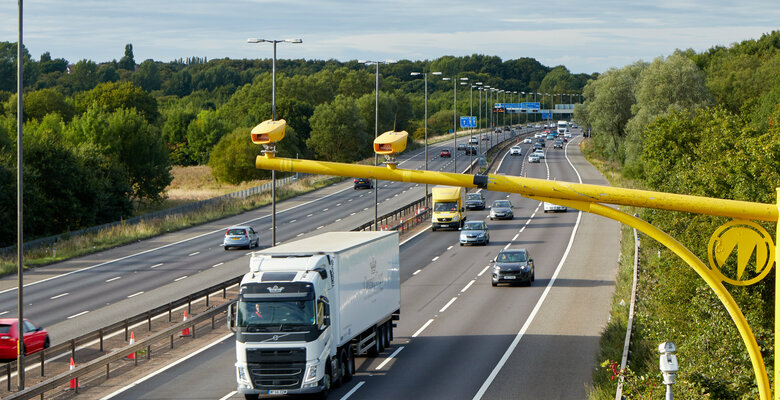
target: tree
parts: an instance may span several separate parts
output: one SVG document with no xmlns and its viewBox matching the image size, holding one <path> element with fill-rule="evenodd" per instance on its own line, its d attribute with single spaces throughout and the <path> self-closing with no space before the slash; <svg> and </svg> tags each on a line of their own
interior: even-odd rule
<svg viewBox="0 0 780 400">
<path fill-rule="evenodd" d="M 138 69 L 132 76 L 132 82 L 136 85 L 147 91 L 159 90 L 161 86 L 161 80 L 159 67 L 153 60 L 148 59 L 141 63 Z"/>
<path fill-rule="evenodd" d="M 127 44 L 125 47 L 124 56 L 120 60 L 117 65 L 118 68 L 130 71 L 135 71 L 135 62 L 133 52 L 133 48 L 132 44 Z"/>
<path fill-rule="evenodd" d="M 0 91 L 16 92 L 17 84 L 17 44 L 14 42 L 0 42 Z M 39 74 L 39 65 L 31 58 L 26 46 L 22 46 L 22 50 L 24 82 L 25 86 L 32 86 L 37 81 Z"/>
<path fill-rule="evenodd" d="M 103 108 L 109 112 L 120 109 L 135 109 L 150 122 L 155 122 L 159 116 L 157 101 L 150 94 L 128 82 L 108 82 L 100 84 L 93 89 L 87 92 L 77 94 L 74 101 L 77 112 L 82 113 L 92 107 L 98 106 Z"/>
<path fill-rule="evenodd" d="M 217 179 L 233 184 L 238 184 L 245 181 L 267 178 L 271 172 L 264 170 L 260 170 L 255 167 L 255 159 L 260 151 L 261 147 L 251 142 L 250 128 L 238 128 L 221 138 L 219 142 L 212 151 L 208 164 L 211 167 L 212 173 Z M 287 134 L 290 130 L 289 125 L 287 130 Z"/>
<path fill-rule="evenodd" d="M 165 86 L 165 93 L 169 95 L 175 95 L 181 97 L 188 95 L 192 92 L 192 76 L 189 71 L 185 70 L 173 74 Z"/>
<path fill-rule="evenodd" d="M 41 55 L 39 63 L 40 71 L 41 74 L 45 74 L 55 72 L 59 72 L 63 73 L 67 71 L 68 60 L 62 58 L 52 59 L 50 53 L 47 51 Z"/>
<path fill-rule="evenodd" d="M 23 112 L 24 122 L 33 119 L 42 120 L 45 115 L 52 113 L 57 114 L 65 121 L 70 121 L 75 114 L 75 110 L 72 104 L 69 103 L 63 94 L 54 89 L 43 89 L 25 93 L 23 101 Z M 6 104 L 16 104 L 16 95 L 13 95 Z M 13 115 L 16 115 L 15 108 L 7 107 L 13 110 Z"/>
<path fill-rule="evenodd" d="M 678 52 L 665 59 L 658 57 L 641 73 L 640 78 L 635 88 L 636 98 L 636 104 L 631 108 L 634 115 L 626 126 L 627 133 L 626 144 L 626 163 L 624 171 L 632 177 L 642 173 L 641 157 L 643 140 L 642 135 L 645 128 L 657 117 L 673 110 L 692 110 L 706 106 L 711 103 L 711 96 L 706 86 L 703 72 L 688 58 Z"/>
<path fill-rule="evenodd" d="M 99 83 L 110 82 L 117 82 L 120 78 L 115 66 L 114 63 L 106 63 L 99 66 L 97 73 L 97 78 Z"/>
<path fill-rule="evenodd" d="M 208 163 L 210 153 L 212 149 L 228 131 L 227 127 L 219 118 L 216 112 L 208 110 L 204 110 L 199 113 L 196 119 L 190 122 L 187 131 L 188 152 L 192 160 L 201 165 Z"/>
<path fill-rule="evenodd" d="M 121 109 L 110 112 L 97 106 L 88 110 L 83 115 L 76 117 L 65 132 L 65 136 L 70 143 L 75 144 L 89 143 L 122 167 L 126 172 L 133 197 L 145 200 L 158 201 L 163 197 L 165 187 L 171 182 L 170 167 L 167 145 L 157 129 L 135 110 Z"/>
<path fill-rule="evenodd" d="M 398 107 L 392 95 L 385 92 L 379 92 L 378 135 L 393 129 L 395 121 L 395 109 Z M 376 107 L 376 95 L 372 93 L 364 95 L 355 101 L 361 116 L 364 121 L 368 131 L 373 135 L 375 125 L 377 121 L 375 121 Z"/>
<path fill-rule="evenodd" d="M 197 116 L 194 112 L 189 111 L 182 108 L 176 108 L 165 115 L 165 122 L 162 129 L 162 137 L 167 142 L 170 153 L 170 160 L 173 165 L 194 165 L 195 163 L 190 156 L 187 140 L 187 133 L 189 125 Z"/>
<path fill-rule="evenodd" d="M 333 102 L 316 106 L 314 113 L 310 120 L 312 128 L 311 136 L 306 142 L 307 146 L 314 151 L 316 155 L 328 161 L 349 162 L 361 159 L 369 155 L 371 150 L 370 145 L 372 138 L 367 131 L 364 120 L 356 117 L 359 111 L 354 99 L 340 95 L 335 98 Z"/>
<path fill-rule="evenodd" d="M 620 69 L 611 69 L 602 74 L 595 80 L 590 81 L 584 88 L 586 100 L 584 104 L 585 110 L 579 116 L 588 116 L 587 120 L 581 121 L 591 127 L 597 152 L 609 159 L 622 162 L 625 156 L 622 147 L 626 132 L 626 125 L 633 115 L 631 109 L 632 105 L 636 103 L 634 88 L 639 78 L 640 73 L 646 68 L 646 63 L 638 62 Z"/>
<path fill-rule="evenodd" d="M 95 62 L 84 59 L 78 62 L 73 66 L 72 73 L 69 75 L 70 85 L 74 92 L 80 92 L 92 89 L 98 84 L 97 65 Z"/>
</svg>

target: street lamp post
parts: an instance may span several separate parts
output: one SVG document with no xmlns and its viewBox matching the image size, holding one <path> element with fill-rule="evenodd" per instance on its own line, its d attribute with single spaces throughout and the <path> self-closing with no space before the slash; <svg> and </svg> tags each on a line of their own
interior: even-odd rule
<svg viewBox="0 0 780 400">
<path fill-rule="evenodd" d="M 424 145 L 425 161 L 425 170 L 428 170 L 428 134 L 427 130 L 428 110 L 428 106 L 427 101 L 428 93 L 427 84 L 428 78 L 427 80 L 428 73 L 415 72 L 411 72 L 411 76 L 424 75 L 424 102 L 425 118 L 424 123 L 425 141 Z M 425 184 L 425 195 L 424 199 L 426 207 L 428 207 L 428 184 Z"/>
<path fill-rule="evenodd" d="M 360 60 L 357 62 L 367 65 L 375 64 L 376 68 L 375 79 L 376 77 L 375 90 L 375 140 L 378 136 L 378 116 L 379 84 L 379 64 L 391 64 L 395 62 L 391 60 L 378 61 L 364 60 Z M 374 231 L 378 230 L 378 193 L 379 185 L 378 180 L 375 179 L 374 184 L 374 200 L 375 204 L 374 211 Z M 375 166 L 378 165 L 378 156 L 375 152 L 374 157 Z"/>
<path fill-rule="evenodd" d="M 24 248 L 23 243 L 23 133 L 23 13 L 23 1 L 19 0 L 18 7 L 18 31 L 17 54 L 17 156 L 17 276 L 18 280 L 17 297 L 18 318 L 17 329 L 17 338 L 22 338 L 17 340 L 17 350 L 21 349 L 23 345 L 19 341 L 24 339 L 23 328 L 23 253 Z M 17 351 L 17 366 L 18 389 L 23 391 L 25 384 L 24 352 Z M 10 375 L 9 378 L 9 390 L 10 388 Z"/>
<path fill-rule="evenodd" d="M 277 44 L 282 42 L 298 44 L 303 42 L 301 39 L 293 39 L 271 40 L 265 39 L 251 38 L 246 41 L 249 43 L 261 43 L 263 42 L 272 43 L 273 47 L 272 76 L 272 121 L 276 121 L 276 106 L 275 102 L 276 96 L 276 50 Z M 271 245 L 272 247 L 276 245 L 276 176 L 276 171 L 272 170 L 272 236 Z M 271 151 L 275 151 L 275 145 Z"/>
<path fill-rule="evenodd" d="M 458 172 L 457 167 L 457 86 L 459 80 L 463 81 L 467 81 L 469 79 L 466 77 L 462 78 L 458 79 L 459 78 L 442 77 L 442 81 L 446 81 L 453 80 L 453 131 L 454 143 L 453 160 L 454 172 L 457 173 Z M 440 73 L 436 75 L 440 75 Z"/>
</svg>

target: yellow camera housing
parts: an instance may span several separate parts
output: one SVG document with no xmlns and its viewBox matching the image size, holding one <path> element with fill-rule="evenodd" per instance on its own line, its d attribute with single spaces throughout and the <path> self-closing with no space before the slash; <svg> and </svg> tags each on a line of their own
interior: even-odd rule
<svg viewBox="0 0 780 400">
<path fill-rule="evenodd" d="M 260 123 L 251 130 L 251 138 L 253 143 L 264 145 L 272 144 L 282 140 L 284 136 L 287 123 L 283 118 L 279 120 L 267 120 Z"/>
<path fill-rule="evenodd" d="M 374 150 L 376 154 L 385 155 L 399 154 L 405 150 L 408 134 L 406 131 L 402 131 L 398 132 L 394 131 L 388 131 L 374 139 Z"/>
</svg>

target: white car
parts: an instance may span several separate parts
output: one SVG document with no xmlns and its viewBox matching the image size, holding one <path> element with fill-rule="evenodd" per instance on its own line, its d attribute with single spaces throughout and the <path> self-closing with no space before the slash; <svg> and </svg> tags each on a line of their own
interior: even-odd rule
<svg viewBox="0 0 780 400">
<path fill-rule="evenodd" d="M 545 158 L 545 154 L 543 150 L 540 149 L 533 151 L 533 155 L 535 155 L 541 159 L 543 159 Z"/>
<path fill-rule="evenodd" d="M 510 155 L 522 155 L 522 150 L 520 146 L 518 145 L 514 145 L 510 150 Z"/>
<path fill-rule="evenodd" d="M 523 143 L 530 144 L 532 143 L 532 139 L 529 137 L 528 137 L 523 140 Z"/>
<path fill-rule="evenodd" d="M 567 132 L 568 133 L 564 133 L 564 138 L 572 138 L 572 137 L 571 133 Z"/>
<path fill-rule="evenodd" d="M 545 134 L 543 133 L 536 133 L 534 136 L 534 138 L 544 138 L 545 136 Z"/>
<path fill-rule="evenodd" d="M 564 206 L 546 202 L 544 202 L 544 213 L 553 212 L 566 212 L 568 207 Z"/>
<path fill-rule="evenodd" d="M 537 155 L 532 153 L 528 157 L 528 162 L 531 163 L 540 163 L 540 159 Z"/>
</svg>

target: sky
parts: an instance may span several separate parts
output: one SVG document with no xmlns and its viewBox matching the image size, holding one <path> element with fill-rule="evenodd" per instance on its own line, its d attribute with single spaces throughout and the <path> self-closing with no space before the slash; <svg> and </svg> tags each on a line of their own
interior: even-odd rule
<svg viewBox="0 0 780 400">
<path fill-rule="evenodd" d="M 562 65 L 574 73 L 592 73 L 672 54 L 675 49 L 693 49 L 700 52 L 715 46 L 726 46 L 780 29 L 780 4 L 777 0 L 711 1 L 663 0 L 640 2 L 628 0 L 489 1 L 441 0 L 188 0 L 72 0 L 39 0 L 23 2 L 23 42 L 35 60 L 47 51 L 55 58 L 64 58 L 73 63 L 86 58 L 99 63 L 122 58 L 126 44 L 132 44 L 136 63 L 149 59 L 165 62 L 190 57 L 249 59 L 272 57 L 272 47 L 269 43 L 249 44 L 247 38 L 281 39 L 300 38 L 303 44 L 278 44 L 277 59 L 398 60 L 432 60 L 445 55 L 461 56 L 480 54 L 499 57 L 504 60 L 529 57 L 551 67 Z M 0 4 L 0 41 L 16 42 L 18 38 L 18 1 L 3 0 Z"/>
</svg>

